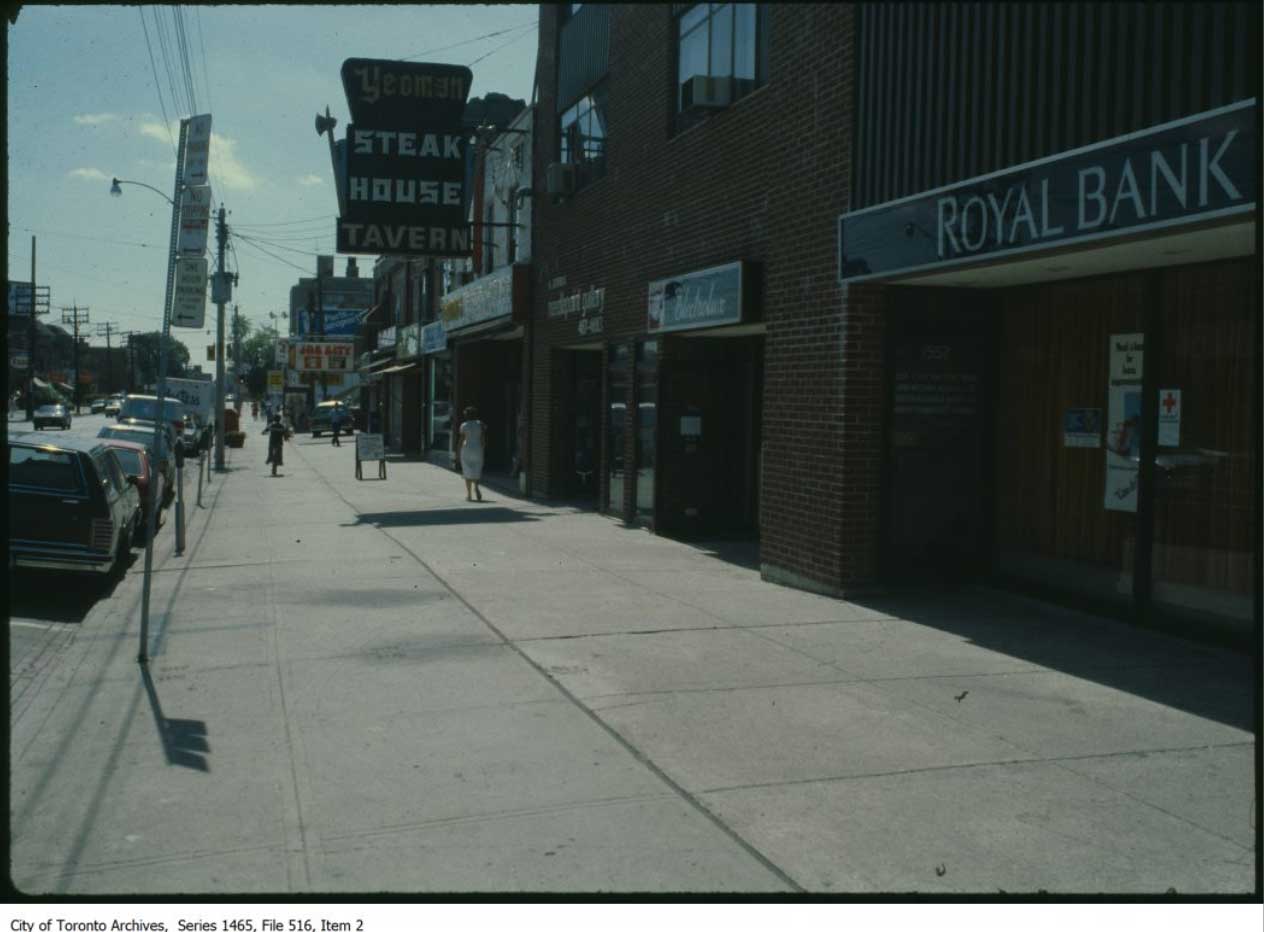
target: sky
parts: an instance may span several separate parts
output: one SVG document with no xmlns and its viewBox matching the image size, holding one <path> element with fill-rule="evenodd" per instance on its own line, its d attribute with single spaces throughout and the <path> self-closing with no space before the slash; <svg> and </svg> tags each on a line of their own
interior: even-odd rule
<svg viewBox="0 0 1264 932">
<path fill-rule="evenodd" d="M 211 113 L 210 176 L 215 207 L 225 206 L 231 242 L 226 266 L 240 275 L 233 296 L 241 315 L 264 327 L 275 313 L 283 336 L 291 288 L 300 277 L 313 277 L 317 254 L 335 254 L 335 275 L 343 275 L 347 259 L 334 253 L 336 202 L 327 138 L 315 135 L 314 116 L 328 105 L 342 139 L 349 116 L 339 72 L 345 58 L 362 57 L 462 64 L 473 69 L 472 97 L 495 91 L 531 102 L 537 45 L 535 5 L 197 6 L 24 5 L 8 32 L 8 279 L 30 281 L 31 237 L 36 236 L 36 284 L 49 286 L 52 312 L 41 320 L 62 326 L 61 307 L 86 306 L 91 344 L 105 346 L 96 325 L 108 323 L 116 330 L 154 331 L 161 327 L 172 209 L 156 192 L 123 185 L 123 197 L 108 196 L 112 177 L 148 184 L 172 196 L 179 120 L 195 113 Z M 172 334 L 189 348 L 192 362 L 211 372 L 205 348 L 214 341 L 215 307 L 209 300 L 203 329 L 173 328 Z M 361 276 L 371 276 L 374 256 L 358 257 Z M 181 28 L 188 53 L 187 77 L 179 51 Z"/>
</svg>

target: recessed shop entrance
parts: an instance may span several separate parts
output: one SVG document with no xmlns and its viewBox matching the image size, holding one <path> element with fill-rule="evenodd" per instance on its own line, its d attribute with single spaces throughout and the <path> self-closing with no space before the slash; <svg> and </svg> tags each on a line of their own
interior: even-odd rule
<svg viewBox="0 0 1264 932">
<path fill-rule="evenodd" d="M 1260 329 L 1256 266 L 1250 257 L 984 289 L 893 286 L 888 291 L 888 403 L 882 568 L 886 579 L 990 577 L 1089 608 L 1233 638 L 1249 633 L 1256 594 L 1259 398 L 1255 353 Z"/>
<path fill-rule="evenodd" d="M 987 293 L 892 287 L 887 365 L 890 416 L 886 466 L 885 529 L 882 550 L 882 574 L 892 580 L 961 579 L 977 575 L 985 569 L 988 544 L 987 500 L 988 466 L 986 451 L 990 423 L 989 374 L 991 316 L 980 305 Z"/>
<path fill-rule="evenodd" d="M 557 492 L 561 498 L 594 508 L 598 506 L 601 481 L 599 470 L 603 351 L 599 347 L 560 351 L 563 382 L 568 389 L 562 393 L 562 411 L 559 419 Z"/>
<path fill-rule="evenodd" d="M 758 530 L 763 384 L 764 336 L 667 336 L 660 366 L 658 481 L 655 525 L 658 532 L 685 539 L 758 539 Z"/>
</svg>

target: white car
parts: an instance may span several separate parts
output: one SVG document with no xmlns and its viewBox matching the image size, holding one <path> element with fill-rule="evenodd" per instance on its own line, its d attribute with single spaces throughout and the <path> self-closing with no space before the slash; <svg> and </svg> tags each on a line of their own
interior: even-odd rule
<svg viewBox="0 0 1264 932">
<path fill-rule="evenodd" d="M 57 425 L 62 429 L 67 430 L 71 428 L 72 418 L 70 408 L 63 404 L 49 404 L 41 406 L 35 410 L 33 417 L 33 427 L 37 430 L 47 426 Z"/>
</svg>

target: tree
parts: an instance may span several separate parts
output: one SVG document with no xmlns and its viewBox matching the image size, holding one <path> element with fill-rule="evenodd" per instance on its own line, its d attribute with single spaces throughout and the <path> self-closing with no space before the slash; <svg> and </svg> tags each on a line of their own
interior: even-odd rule
<svg viewBox="0 0 1264 932">
<path fill-rule="evenodd" d="M 157 385 L 161 332 L 154 331 L 133 336 L 133 340 L 138 386 Z M 175 338 L 168 336 L 166 344 L 167 362 L 167 378 L 180 378 L 185 376 L 190 362 L 189 350 Z"/>
<path fill-rule="evenodd" d="M 243 338 L 241 344 L 241 365 L 249 367 L 247 382 L 252 397 L 260 397 L 266 393 L 267 370 L 275 367 L 275 344 L 278 338 L 278 332 L 271 326 L 258 329 Z"/>
</svg>

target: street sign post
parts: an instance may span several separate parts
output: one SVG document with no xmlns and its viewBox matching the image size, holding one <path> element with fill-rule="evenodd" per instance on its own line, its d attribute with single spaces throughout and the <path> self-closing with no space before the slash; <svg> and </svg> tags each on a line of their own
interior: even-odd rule
<svg viewBox="0 0 1264 932">
<path fill-rule="evenodd" d="M 198 185 L 186 188 L 181 200 L 180 215 L 180 226 L 177 249 L 178 256 L 202 257 L 206 253 L 211 209 L 211 189 L 209 185 Z"/>
</svg>

